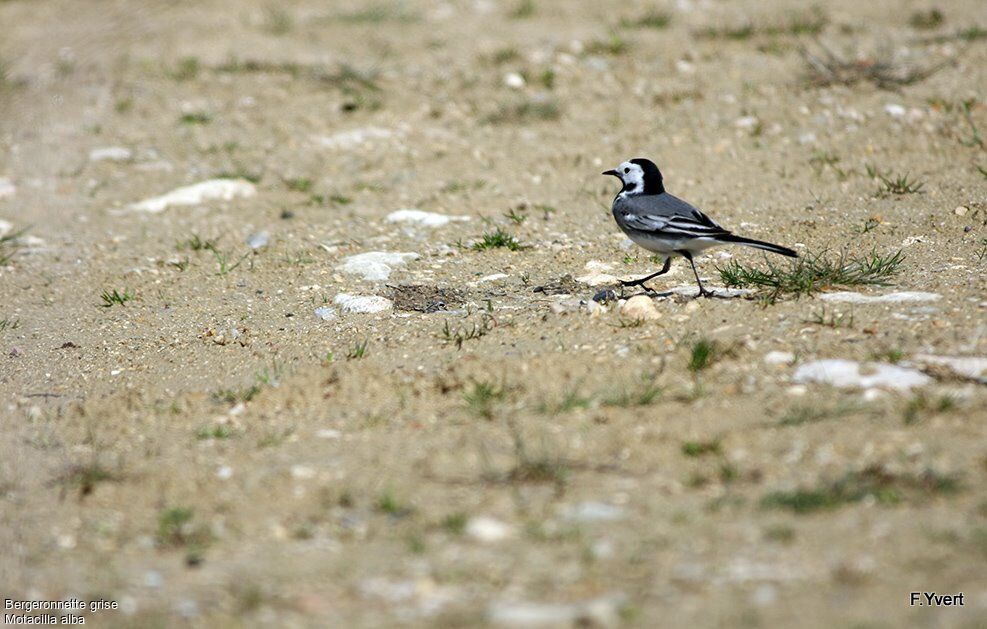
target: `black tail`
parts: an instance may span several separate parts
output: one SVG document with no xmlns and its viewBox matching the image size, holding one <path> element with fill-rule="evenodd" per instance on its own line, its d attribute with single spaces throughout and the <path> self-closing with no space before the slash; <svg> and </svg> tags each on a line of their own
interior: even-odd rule
<svg viewBox="0 0 987 629">
<path fill-rule="evenodd" d="M 717 240 L 748 246 L 768 251 L 790 257 L 798 257 L 798 253 L 791 249 L 777 245 L 765 242 L 738 236 L 732 234 L 728 234 L 724 236 L 717 236 Z"/>
</svg>

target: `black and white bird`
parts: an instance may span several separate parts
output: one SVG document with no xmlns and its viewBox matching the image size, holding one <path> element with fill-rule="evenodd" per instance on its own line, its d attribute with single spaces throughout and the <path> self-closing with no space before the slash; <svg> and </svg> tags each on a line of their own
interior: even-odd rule
<svg viewBox="0 0 987 629">
<path fill-rule="evenodd" d="M 645 282 L 670 271 L 672 255 L 681 255 L 689 261 L 699 285 L 699 296 L 713 296 L 703 287 L 692 257 L 711 247 L 727 244 L 737 244 L 756 248 L 791 257 L 798 257 L 797 253 L 789 248 L 732 234 L 695 207 L 665 190 L 662 174 L 656 165 L 648 159 L 636 158 L 623 163 L 616 169 L 606 171 L 601 174 L 618 177 L 624 184 L 612 203 L 612 213 L 619 227 L 633 242 L 649 251 L 666 256 L 662 270 L 634 281 L 622 281 L 623 286 L 644 286 Z"/>
</svg>

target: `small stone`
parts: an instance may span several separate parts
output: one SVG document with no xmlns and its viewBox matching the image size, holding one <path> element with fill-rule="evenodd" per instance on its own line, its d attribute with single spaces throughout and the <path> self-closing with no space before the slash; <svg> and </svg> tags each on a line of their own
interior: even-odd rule
<svg viewBox="0 0 987 629">
<path fill-rule="evenodd" d="M 609 288 L 600 291 L 596 293 L 593 297 L 593 301 L 599 303 L 606 303 L 617 300 L 617 294 L 615 290 Z"/>
<path fill-rule="evenodd" d="M 248 246 L 255 250 L 262 248 L 268 245 L 270 241 L 270 234 L 266 231 L 262 231 L 250 235 L 245 241 Z"/>
<path fill-rule="evenodd" d="M 184 617 L 188 618 L 196 616 L 199 614 L 199 605 L 194 599 L 182 598 L 175 605 L 175 611 Z"/>
<path fill-rule="evenodd" d="M 494 274 L 488 275 L 480 278 L 476 280 L 476 283 L 494 282 L 509 277 L 509 275 L 504 273 L 496 273 Z"/>
<path fill-rule="evenodd" d="M 154 588 L 161 587 L 164 583 L 164 578 L 158 571 L 150 570 L 145 573 L 143 581 L 145 587 Z"/>
<path fill-rule="evenodd" d="M 936 301 L 940 299 L 941 295 L 934 293 L 915 291 L 894 292 L 881 295 L 867 295 L 846 291 L 840 291 L 819 295 L 822 301 L 863 304 L 868 303 L 894 303 Z"/>
<path fill-rule="evenodd" d="M 906 112 L 906 108 L 902 105 L 893 103 L 888 103 L 890 104 L 885 105 L 884 110 L 885 113 L 892 117 L 899 118 L 905 116 Z"/>
<path fill-rule="evenodd" d="M 758 125 L 759 121 L 757 117 L 753 116 L 745 116 L 735 120 L 734 125 L 738 128 L 748 130 L 752 130 Z"/>
<path fill-rule="evenodd" d="M 954 214 L 958 216 L 965 216 L 968 212 L 968 208 L 964 206 L 959 206 L 954 209 Z"/>
<path fill-rule="evenodd" d="M 468 536 L 483 543 L 495 543 L 506 539 L 513 536 L 514 532 L 514 528 L 510 525 L 490 517 L 482 516 L 470 518 L 466 526 L 465 531 Z"/>
<path fill-rule="evenodd" d="M 415 253 L 381 252 L 368 252 L 346 257 L 341 264 L 336 269 L 349 274 L 359 275 L 368 280 L 387 280 L 395 267 L 404 266 L 408 261 L 418 259 L 419 255 Z"/>
<path fill-rule="evenodd" d="M 601 502 L 587 501 L 563 510 L 565 517 L 569 519 L 584 522 L 615 521 L 624 517 L 624 511 L 622 508 Z"/>
<path fill-rule="evenodd" d="M 333 319 L 336 317 L 336 313 L 335 309 L 327 306 L 322 306 L 314 310 L 315 315 L 324 321 L 328 321 Z"/>
<path fill-rule="evenodd" d="M 772 584 L 761 584 L 755 591 L 752 598 L 753 603 L 758 606 L 765 606 L 773 604 L 777 600 L 778 594 L 777 587 Z"/>
<path fill-rule="evenodd" d="M 817 383 L 826 384 L 839 388 L 859 388 L 866 389 L 876 387 L 888 388 L 903 392 L 915 387 L 924 386 L 932 382 L 931 378 L 920 371 L 895 365 L 875 362 L 862 364 L 854 361 L 839 359 L 829 359 L 810 362 L 799 367 L 793 377 L 793 381 L 799 383 Z"/>
<path fill-rule="evenodd" d="M 488 607 L 487 618 L 492 625 L 511 627 L 615 627 L 620 625 L 620 613 L 623 602 L 622 597 L 603 597 L 579 603 L 538 603 L 514 601 L 503 601 L 495 602 Z"/>
<path fill-rule="evenodd" d="M 694 74 L 696 69 L 694 64 L 687 60 L 683 59 L 680 59 L 675 62 L 675 67 L 677 72 L 681 74 Z"/>
<path fill-rule="evenodd" d="M 794 353 L 781 351 L 771 351 L 766 354 L 763 360 L 765 364 L 772 365 L 789 365 L 795 362 Z"/>
<path fill-rule="evenodd" d="M 94 149 L 90 151 L 89 158 L 90 161 L 108 161 L 123 162 L 130 161 L 133 155 L 132 151 L 125 147 L 111 146 L 113 147 L 103 147 Z"/>
<path fill-rule="evenodd" d="M 147 199 L 131 205 L 131 209 L 150 213 L 159 213 L 172 206 L 181 206 L 198 205 L 210 200 L 218 200 L 227 201 L 237 198 L 247 198 L 256 195 L 256 187 L 250 182 L 243 179 L 214 179 L 176 189 L 164 195 Z"/>
<path fill-rule="evenodd" d="M 0 199 L 8 198 L 9 197 L 13 197 L 16 193 L 17 188 L 9 178 L 0 177 Z"/>
<path fill-rule="evenodd" d="M 621 314 L 633 320 L 640 321 L 656 320 L 661 318 L 661 314 L 658 310 L 651 298 L 645 295 L 637 295 L 624 302 L 620 307 Z"/>
<path fill-rule="evenodd" d="M 394 131 L 385 128 L 369 126 L 341 132 L 328 136 L 316 136 L 313 140 L 324 148 L 341 150 L 357 148 L 369 145 L 378 140 L 390 139 L 395 135 Z"/>
<path fill-rule="evenodd" d="M 959 376 L 987 383 L 987 357 L 967 356 L 940 356 L 920 354 L 914 357 L 915 361 L 921 364 L 943 366 Z"/>
<path fill-rule="evenodd" d="M 367 296 L 344 294 L 339 294 L 334 299 L 334 304 L 338 306 L 344 313 L 363 314 L 370 314 L 383 312 L 392 308 L 393 305 L 390 299 L 378 296 Z"/>
<path fill-rule="evenodd" d="M 451 222 L 462 222 L 471 220 L 469 216 L 447 215 L 424 211 L 416 209 L 401 209 L 390 213 L 386 218 L 387 222 L 394 223 L 409 223 L 431 228 L 444 226 Z"/>
<path fill-rule="evenodd" d="M 511 72 L 504 75 L 504 84 L 511 89 L 522 89 L 525 87 L 526 83 L 525 79 L 519 73 Z"/>
<path fill-rule="evenodd" d="M 546 295 L 570 295 L 579 292 L 579 286 L 573 278 L 571 274 L 566 274 L 557 280 L 551 281 L 543 285 L 537 286 L 531 290 L 535 293 L 542 293 Z"/>
<path fill-rule="evenodd" d="M 233 474 L 233 470 L 232 467 L 224 465 L 219 468 L 216 473 L 217 478 L 223 480 L 227 480 L 231 478 Z"/>
</svg>

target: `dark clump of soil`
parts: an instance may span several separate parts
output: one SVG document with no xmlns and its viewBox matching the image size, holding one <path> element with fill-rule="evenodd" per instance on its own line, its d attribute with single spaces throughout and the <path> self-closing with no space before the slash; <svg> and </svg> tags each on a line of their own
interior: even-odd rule
<svg viewBox="0 0 987 629">
<path fill-rule="evenodd" d="M 392 290 L 391 298 L 396 309 L 404 311 L 413 311 L 431 313 L 462 305 L 466 295 L 464 290 L 456 288 L 446 288 L 429 285 L 402 285 L 398 286 L 389 286 Z"/>
<path fill-rule="evenodd" d="M 551 281 L 543 285 L 534 288 L 532 292 L 539 293 L 543 293 L 547 295 L 574 294 L 579 292 L 580 288 L 580 284 L 575 280 L 571 274 L 567 274 L 556 280 Z"/>
</svg>

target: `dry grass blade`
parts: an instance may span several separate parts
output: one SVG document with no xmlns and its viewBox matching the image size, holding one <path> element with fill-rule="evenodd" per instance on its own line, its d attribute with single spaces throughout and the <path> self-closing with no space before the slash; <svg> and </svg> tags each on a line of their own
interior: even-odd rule
<svg viewBox="0 0 987 629">
<path fill-rule="evenodd" d="M 848 60 L 838 55 L 818 41 L 817 44 L 823 54 L 817 54 L 804 47 L 799 50 L 808 67 L 806 78 L 809 84 L 816 87 L 825 87 L 835 85 L 851 86 L 863 82 L 869 82 L 881 89 L 892 90 L 924 80 L 943 68 L 954 64 L 955 60 L 949 60 L 926 67 L 907 66 L 896 62 L 889 58 L 883 59 L 874 58 L 858 60 Z"/>
</svg>

